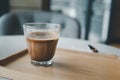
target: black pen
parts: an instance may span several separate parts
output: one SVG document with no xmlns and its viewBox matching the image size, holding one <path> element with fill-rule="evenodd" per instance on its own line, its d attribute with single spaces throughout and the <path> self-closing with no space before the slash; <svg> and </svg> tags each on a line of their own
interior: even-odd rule
<svg viewBox="0 0 120 80">
<path fill-rule="evenodd" d="M 94 52 L 98 53 L 98 50 L 92 46 L 90 45 L 87 46 Z"/>
</svg>

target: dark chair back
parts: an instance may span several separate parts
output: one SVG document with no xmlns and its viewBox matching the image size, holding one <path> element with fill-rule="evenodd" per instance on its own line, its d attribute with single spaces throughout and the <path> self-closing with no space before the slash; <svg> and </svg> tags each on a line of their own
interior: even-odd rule
<svg viewBox="0 0 120 80">
<path fill-rule="evenodd" d="M 23 34 L 23 31 L 22 26 L 24 23 L 33 22 L 40 22 L 55 23 L 60 24 L 62 26 L 61 29 L 61 36 L 66 37 L 76 38 L 80 38 L 81 27 L 79 22 L 77 20 L 67 16 L 60 13 L 52 12 L 34 11 L 34 12 L 32 11 L 29 11 L 25 12 L 20 12 L 8 13 L 4 15 L 0 18 L 0 35 L 16 35 Z"/>
</svg>

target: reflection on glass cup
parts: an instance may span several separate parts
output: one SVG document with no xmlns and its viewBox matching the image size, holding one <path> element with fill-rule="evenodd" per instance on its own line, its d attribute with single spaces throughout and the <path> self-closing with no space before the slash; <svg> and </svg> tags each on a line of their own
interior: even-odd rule
<svg viewBox="0 0 120 80">
<path fill-rule="evenodd" d="M 57 43 L 59 38 L 60 30 L 60 25 L 51 23 L 25 23 L 23 26 L 25 38 L 27 43 L 28 49 L 29 54 L 31 58 L 31 63 L 35 65 L 48 66 L 52 64 L 54 62 L 50 59 L 52 59 L 55 53 Z"/>
</svg>

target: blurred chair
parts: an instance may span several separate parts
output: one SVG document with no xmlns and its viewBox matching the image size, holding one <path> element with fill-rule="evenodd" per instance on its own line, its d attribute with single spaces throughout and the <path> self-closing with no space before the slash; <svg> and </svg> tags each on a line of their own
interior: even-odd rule
<svg viewBox="0 0 120 80">
<path fill-rule="evenodd" d="M 61 36 L 65 37 L 76 38 L 80 38 L 81 27 L 79 22 L 77 20 L 67 16 L 60 13 L 55 12 L 51 12 L 37 11 L 29 11 L 25 12 L 16 12 L 8 13 L 4 15 L 1 17 L 0 18 L 0 35 L 19 35 L 23 34 L 23 30 L 22 26 L 24 23 L 33 22 L 40 22 L 55 23 L 60 24 L 62 26 L 61 35 Z"/>
</svg>

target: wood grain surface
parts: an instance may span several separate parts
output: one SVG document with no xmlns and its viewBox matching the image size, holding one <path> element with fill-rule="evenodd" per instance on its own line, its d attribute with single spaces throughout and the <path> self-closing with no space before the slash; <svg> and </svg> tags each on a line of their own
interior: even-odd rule
<svg viewBox="0 0 120 80">
<path fill-rule="evenodd" d="M 6 77 L 9 78 L 16 80 L 52 80 L 120 80 L 120 70 L 119 72 L 120 66 L 120 59 L 118 56 L 112 55 L 103 55 L 92 53 L 76 51 L 63 49 L 57 49 L 56 53 L 53 59 L 54 60 L 54 64 L 51 66 L 47 67 L 39 66 L 35 66 L 30 63 L 30 59 L 29 56 L 26 51 L 22 51 L 21 53 L 16 54 L 4 59 L 0 60 L 0 66 L 1 64 L 0 71 L 0 76 Z M 18 54 L 23 54 L 23 55 L 18 57 Z M 16 59 L 15 57 L 16 55 Z M 12 59 L 13 58 L 15 59 Z"/>
</svg>

